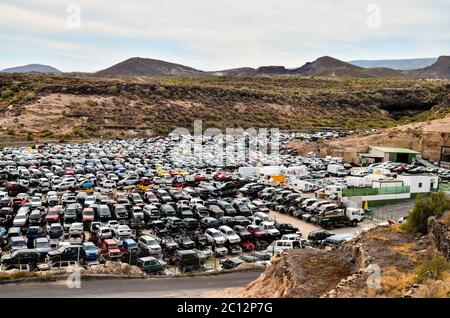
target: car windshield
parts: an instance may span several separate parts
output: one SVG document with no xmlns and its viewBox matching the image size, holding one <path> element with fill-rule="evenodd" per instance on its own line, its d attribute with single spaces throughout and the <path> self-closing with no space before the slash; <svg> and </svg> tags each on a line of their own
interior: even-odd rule
<svg viewBox="0 0 450 318">
<path fill-rule="evenodd" d="M 40 248 L 49 247 L 49 242 L 45 241 L 40 241 L 42 242 L 37 242 L 37 247 Z"/>
<path fill-rule="evenodd" d="M 85 245 L 84 248 L 86 250 L 96 250 L 97 249 L 94 245 L 88 244 L 90 245 Z"/>
<path fill-rule="evenodd" d="M 211 236 L 216 237 L 221 237 L 221 234 L 216 232 L 215 232 L 211 234 L 213 235 Z"/>
<path fill-rule="evenodd" d="M 119 247 L 118 246 L 116 243 L 109 243 L 108 246 L 108 248 L 114 249 Z"/>
<path fill-rule="evenodd" d="M 89 216 L 94 215 L 94 212 L 91 210 L 85 210 L 83 214 Z"/>
<path fill-rule="evenodd" d="M 276 229 L 274 225 L 267 225 L 267 229 L 274 230 L 272 229 Z"/>
</svg>

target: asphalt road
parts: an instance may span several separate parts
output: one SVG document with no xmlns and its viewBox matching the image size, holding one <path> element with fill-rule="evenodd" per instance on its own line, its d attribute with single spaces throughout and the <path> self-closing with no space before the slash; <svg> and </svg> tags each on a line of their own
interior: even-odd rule
<svg viewBox="0 0 450 318">
<path fill-rule="evenodd" d="M 408 200 L 396 203 L 380 206 L 374 208 L 374 219 L 378 222 L 383 222 L 389 219 L 393 219 L 397 221 L 401 217 L 406 216 L 413 207 L 415 203 L 415 199 L 410 199 L 412 200 Z"/>
<path fill-rule="evenodd" d="M 242 287 L 255 279 L 260 275 L 260 271 L 246 271 L 242 272 L 235 272 L 227 274 L 191 277 L 151 279 L 120 279 L 81 281 L 81 288 L 68 288 L 65 280 L 51 283 L 40 283 L 6 284 L 0 286 L 0 298 L 73 298 L 86 297 L 90 298 L 94 297 L 113 298 L 133 298 L 172 297 L 176 298 L 197 297 L 209 291 L 222 290 L 226 288 L 231 288 Z"/>
</svg>

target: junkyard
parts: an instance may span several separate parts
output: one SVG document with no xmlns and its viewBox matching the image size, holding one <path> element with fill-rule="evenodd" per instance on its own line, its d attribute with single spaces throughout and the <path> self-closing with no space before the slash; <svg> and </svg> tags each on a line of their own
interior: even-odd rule
<svg viewBox="0 0 450 318">
<path fill-rule="evenodd" d="M 385 161 L 363 166 L 343 162 L 342 158 L 320 158 L 311 153 L 304 158 L 284 146 L 289 140 L 307 137 L 296 134 L 280 134 L 280 153 L 275 156 L 256 150 L 241 149 L 242 144 L 235 140 L 224 145 L 219 142 L 218 136 L 204 138 L 200 145 L 201 157 L 189 151 L 198 144 L 198 136 L 172 135 L 148 139 L 97 141 L 81 144 L 38 144 L 32 147 L 4 148 L 0 156 L 1 193 L 0 228 L 2 251 L 2 272 L 69 272 L 80 267 L 87 272 L 118 274 L 107 270 L 113 262 L 131 265 L 133 274 L 170 276 L 191 273 L 207 273 L 246 267 L 246 263 L 257 269 L 270 266 L 272 256 L 291 249 L 333 249 L 382 222 L 401 222 L 410 205 L 399 215 L 376 213 L 377 196 L 388 206 L 397 202 L 410 202 L 415 179 L 420 177 L 421 188 L 429 181 L 432 186 L 421 192 L 438 191 L 438 181 L 448 181 L 449 170 L 425 167 L 416 162 L 400 163 Z M 327 132 L 328 138 L 339 138 L 339 133 Z M 228 155 L 219 160 L 218 147 Z"/>
</svg>

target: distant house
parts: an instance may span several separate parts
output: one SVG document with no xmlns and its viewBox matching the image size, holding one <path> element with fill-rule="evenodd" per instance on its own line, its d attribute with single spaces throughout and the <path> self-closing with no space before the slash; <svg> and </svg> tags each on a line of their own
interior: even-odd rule
<svg viewBox="0 0 450 318">
<path fill-rule="evenodd" d="M 419 152 L 410 149 L 404 148 L 390 147 L 386 147 L 370 146 L 368 153 L 363 153 L 359 154 L 362 164 L 367 164 L 387 161 L 407 163 L 410 164 L 416 157 L 421 156 Z"/>
</svg>

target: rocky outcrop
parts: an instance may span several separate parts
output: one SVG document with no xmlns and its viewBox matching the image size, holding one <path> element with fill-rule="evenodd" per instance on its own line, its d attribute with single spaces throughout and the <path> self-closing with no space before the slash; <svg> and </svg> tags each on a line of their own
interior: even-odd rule
<svg viewBox="0 0 450 318">
<path fill-rule="evenodd" d="M 436 249 L 440 251 L 447 259 L 450 259 L 450 235 L 449 226 L 441 220 L 434 217 L 430 217 L 428 221 L 428 226 L 429 236 L 432 241 L 436 247 Z"/>
</svg>

